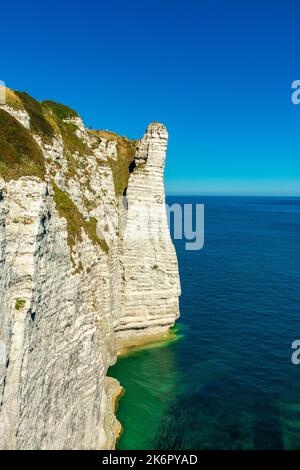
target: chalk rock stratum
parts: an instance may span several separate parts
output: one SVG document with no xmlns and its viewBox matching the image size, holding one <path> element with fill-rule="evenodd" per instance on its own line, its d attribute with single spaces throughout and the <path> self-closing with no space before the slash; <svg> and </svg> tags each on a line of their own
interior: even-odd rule
<svg viewBox="0 0 300 470">
<path fill-rule="evenodd" d="M 168 136 L 166 128 L 160 123 L 151 123 L 141 141 L 134 141 L 107 131 L 87 130 L 76 112 L 65 106 L 51 101 L 38 102 L 25 93 L 7 90 L 7 102 L 0 107 L 0 449 L 113 449 L 121 426 L 114 415 L 114 404 L 123 387 L 116 380 L 107 376 L 108 368 L 116 362 L 118 352 L 165 335 L 179 316 L 178 302 L 180 287 L 176 254 L 169 233 L 166 214 L 163 176 Z"/>
</svg>

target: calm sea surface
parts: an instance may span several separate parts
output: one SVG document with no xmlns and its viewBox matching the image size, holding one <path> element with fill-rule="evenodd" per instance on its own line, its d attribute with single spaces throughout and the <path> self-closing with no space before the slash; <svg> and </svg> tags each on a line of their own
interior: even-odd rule
<svg viewBox="0 0 300 470">
<path fill-rule="evenodd" d="M 167 202 L 205 203 L 205 247 L 200 251 L 185 251 L 183 241 L 175 241 L 179 263 L 182 289 L 181 306 L 181 317 L 177 327 L 178 340 L 160 346 L 137 351 L 121 359 L 108 373 L 118 379 L 127 391 L 119 404 L 118 417 L 125 429 L 117 446 L 121 449 L 300 449 L 300 367 L 291 363 L 291 343 L 300 337 L 300 198 L 254 198 L 220 197 L 194 198 L 172 197 Z"/>
</svg>

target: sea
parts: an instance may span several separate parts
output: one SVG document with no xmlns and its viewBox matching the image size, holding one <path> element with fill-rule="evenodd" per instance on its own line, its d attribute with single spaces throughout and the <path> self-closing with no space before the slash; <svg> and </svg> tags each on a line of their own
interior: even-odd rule
<svg viewBox="0 0 300 470">
<path fill-rule="evenodd" d="M 121 358 L 109 371 L 109 375 L 117 378 L 126 390 L 119 403 L 117 416 L 124 429 L 117 444 L 118 449 L 174 450 L 231 449 L 300 449 L 300 366 L 292 362 L 292 343 L 300 338 L 300 198 L 286 197 L 172 197 L 166 201 L 170 204 L 205 204 L 205 244 L 199 251 L 186 251 L 185 240 L 174 240 L 178 258 L 182 291 L 180 302 L 181 316 L 174 329 L 172 340 L 133 351 Z"/>
</svg>

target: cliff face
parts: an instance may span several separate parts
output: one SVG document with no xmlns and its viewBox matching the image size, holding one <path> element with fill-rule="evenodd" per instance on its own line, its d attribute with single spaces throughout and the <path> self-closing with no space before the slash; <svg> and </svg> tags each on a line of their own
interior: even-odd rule
<svg viewBox="0 0 300 470">
<path fill-rule="evenodd" d="M 0 430 L 0 448 L 26 449 L 94 449 L 113 448 L 119 426 L 114 415 L 113 402 L 121 388 L 117 381 L 107 377 L 107 368 L 115 362 L 118 350 L 166 333 L 178 316 L 178 298 L 180 291 L 176 254 L 169 235 L 164 205 L 163 171 L 168 137 L 165 127 L 157 123 L 151 123 L 141 141 L 132 141 L 106 131 L 90 131 L 85 128 L 79 116 L 67 107 L 51 102 L 40 103 L 25 94 L 8 91 L 7 105 L 0 107 Z"/>
</svg>

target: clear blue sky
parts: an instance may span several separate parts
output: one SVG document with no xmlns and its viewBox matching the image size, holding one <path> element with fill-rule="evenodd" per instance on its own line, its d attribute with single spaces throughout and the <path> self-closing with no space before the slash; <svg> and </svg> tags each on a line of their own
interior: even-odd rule
<svg viewBox="0 0 300 470">
<path fill-rule="evenodd" d="M 38 99 L 52 99 L 70 105 L 81 114 L 86 124 L 96 128 L 108 128 L 133 138 L 139 138 L 150 121 L 157 120 L 165 123 L 169 130 L 170 138 L 166 174 L 168 193 L 300 194 L 300 106 L 291 105 L 291 82 L 300 78 L 300 1 L 278 0 L 109 0 L 23 2 L 12 0 L 1 5 L 1 48 L 0 77 L 10 88 L 27 91 Z"/>
</svg>

